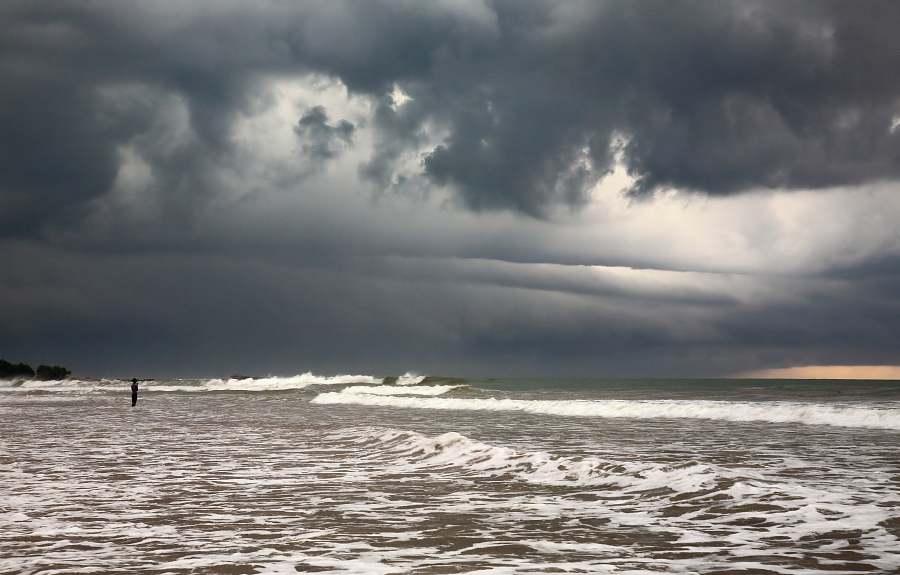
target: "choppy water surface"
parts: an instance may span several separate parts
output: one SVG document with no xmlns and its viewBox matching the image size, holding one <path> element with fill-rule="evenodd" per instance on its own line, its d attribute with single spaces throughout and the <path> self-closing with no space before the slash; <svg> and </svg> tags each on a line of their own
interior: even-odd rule
<svg viewBox="0 0 900 575">
<path fill-rule="evenodd" d="M 597 382 L 440 380 L 409 376 L 399 380 L 362 377 L 320 378 L 309 376 L 236 381 L 200 380 L 144 383 L 137 408 L 131 409 L 127 382 L 0 382 L 0 572 L 7 573 L 660 573 L 897 573 L 900 569 L 900 388 L 892 382 Z"/>
</svg>

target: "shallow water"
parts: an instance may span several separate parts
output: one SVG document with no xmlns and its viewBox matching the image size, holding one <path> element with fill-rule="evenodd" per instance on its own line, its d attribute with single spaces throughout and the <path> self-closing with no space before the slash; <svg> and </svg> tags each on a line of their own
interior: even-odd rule
<svg viewBox="0 0 900 575">
<path fill-rule="evenodd" d="M 0 383 L 0 571 L 7 573 L 548 573 L 843 573 L 900 571 L 900 388 L 893 382 L 522 381 L 406 379 L 398 381 L 367 377 L 319 378 L 308 376 L 237 381 L 199 380 L 144 383 L 137 408 L 131 409 L 129 385 L 119 382 Z"/>
</svg>

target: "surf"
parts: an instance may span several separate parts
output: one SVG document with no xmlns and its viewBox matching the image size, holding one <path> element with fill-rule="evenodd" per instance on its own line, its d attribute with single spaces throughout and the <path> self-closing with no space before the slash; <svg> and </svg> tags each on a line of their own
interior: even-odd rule
<svg viewBox="0 0 900 575">
<path fill-rule="evenodd" d="M 418 397 L 394 395 L 352 394 L 325 392 L 316 396 L 311 402 L 318 405 L 341 404 L 353 404 L 371 406 L 421 409 L 516 412 L 544 415 L 605 418 L 666 419 L 699 419 L 741 422 L 791 423 L 900 430 L 900 409 L 885 408 L 851 407 L 836 405 L 787 402 L 755 402 L 650 400 L 644 401 L 614 400 L 525 400 L 521 399 Z"/>
</svg>

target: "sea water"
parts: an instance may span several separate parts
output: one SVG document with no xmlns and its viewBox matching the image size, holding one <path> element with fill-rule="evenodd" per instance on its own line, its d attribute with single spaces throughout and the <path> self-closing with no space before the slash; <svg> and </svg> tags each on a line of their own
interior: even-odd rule
<svg viewBox="0 0 900 575">
<path fill-rule="evenodd" d="M 137 407 L 131 408 L 129 381 L 0 382 L 0 572 L 5 573 L 472 573 L 900 573 L 900 386 L 897 382 L 705 380 L 489 380 L 359 376 L 319 377 L 309 374 L 288 378 L 142 382 Z"/>
</svg>

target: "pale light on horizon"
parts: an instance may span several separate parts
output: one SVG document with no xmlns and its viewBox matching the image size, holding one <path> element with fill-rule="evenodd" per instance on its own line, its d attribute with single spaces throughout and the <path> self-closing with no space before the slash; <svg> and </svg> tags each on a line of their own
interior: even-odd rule
<svg viewBox="0 0 900 575">
<path fill-rule="evenodd" d="M 735 378 L 778 379 L 846 379 L 869 380 L 900 380 L 900 366 L 801 366 L 797 367 L 757 370 L 731 376 Z"/>
</svg>

